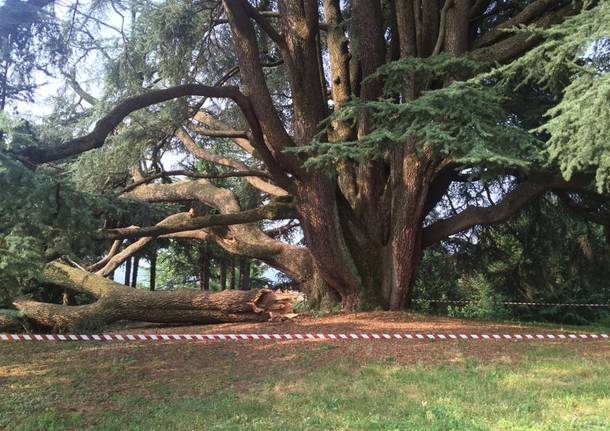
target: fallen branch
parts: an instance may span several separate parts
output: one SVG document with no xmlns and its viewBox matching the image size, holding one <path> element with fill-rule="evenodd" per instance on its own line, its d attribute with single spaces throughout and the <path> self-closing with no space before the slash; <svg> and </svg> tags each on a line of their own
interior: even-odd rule
<svg viewBox="0 0 610 431">
<path fill-rule="evenodd" d="M 88 293 L 96 298 L 96 302 L 87 305 L 69 306 L 39 302 L 24 298 L 15 299 L 14 305 L 32 323 L 56 330 L 68 330 L 94 328 L 122 320 L 162 323 L 200 324 L 251 321 L 264 321 L 274 316 L 292 313 L 292 306 L 299 298 L 299 293 L 274 292 L 267 289 L 245 291 L 231 290 L 215 293 L 186 289 L 171 291 L 151 291 L 129 288 L 98 275 L 86 272 L 59 262 L 51 262 L 44 271 L 45 281 L 74 291 Z"/>
</svg>

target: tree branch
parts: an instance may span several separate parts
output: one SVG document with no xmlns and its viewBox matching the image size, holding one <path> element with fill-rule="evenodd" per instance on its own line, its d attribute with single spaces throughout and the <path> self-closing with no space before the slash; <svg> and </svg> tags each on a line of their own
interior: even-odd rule
<svg viewBox="0 0 610 431">
<path fill-rule="evenodd" d="M 240 161 L 218 155 L 205 150 L 198 145 L 191 137 L 185 129 L 182 127 L 176 130 L 176 135 L 184 145 L 188 151 L 196 157 L 221 165 L 244 171 L 249 171 L 250 169 L 246 164 Z M 246 176 L 246 180 L 253 186 L 262 191 L 277 196 L 283 196 L 288 194 L 286 190 L 255 177 L 251 176 Z"/>
<path fill-rule="evenodd" d="M 88 271 L 93 272 L 105 266 L 108 262 L 114 256 L 118 253 L 119 248 L 123 241 L 121 240 L 115 240 L 112 245 L 107 255 L 103 258 L 97 262 L 87 268 Z"/>
<path fill-rule="evenodd" d="M 155 237 L 176 232 L 201 229 L 206 227 L 236 225 L 257 222 L 263 220 L 275 220 L 291 218 L 295 218 L 294 208 L 290 205 L 278 203 L 272 203 L 262 207 L 235 213 L 223 214 L 214 214 L 205 216 L 191 217 L 186 213 L 176 214 L 174 219 L 170 222 L 153 226 L 143 227 L 129 227 L 103 230 L 97 232 L 97 237 L 103 239 Z"/>
<path fill-rule="evenodd" d="M 422 246 L 427 247 L 450 236 L 468 229 L 477 225 L 486 225 L 498 223 L 504 221 L 516 213 L 532 199 L 545 191 L 553 189 L 572 190 L 582 189 L 585 185 L 584 181 L 579 179 L 570 181 L 554 178 L 539 178 L 526 181 L 518 185 L 497 204 L 487 207 L 469 207 L 455 216 L 437 221 L 424 228 L 423 233 Z"/>
<path fill-rule="evenodd" d="M 494 29 L 482 35 L 481 37 L 474 41 L 473 48 L 478 48 L 490 45 L 498 40 L 510 35 L 509 29 L 516 26 L 528 23 L 544 14 L 558 4 L 557 0 L 538 0 L 528 5 L 519 13 L 513 17 L 495 27 Z"/>
<path fill-rule="evenodd" d="M 453 6 L 454 0 L 446 0 L 441 11 L 440 18 L 440 23 L 438 36 L 433 50 L 432 55 L 438 55 L 441 51 L 444 43 L 447 23 L 447 17 L 449 8 Z"/>
<path fill-rule="evenodd" d="M 200 111 L 195 114 L 193 118 L 198 122 L 208 127 L 206 130 L 213 129 L 223 129 L 227 130 L 232 128 L 230 126 L 217 119 L 211 115 L 202 111 Z M 249 139 L 247 139 L 240 137 L 232 137 L 233 142 L 240 147 L 245 151 L 255 157 L 260 159 L 260 155 L 257 154 L 255 149 L 252 145 Z M 188 125 L 189 129 L 192 127 Z M 250 137 L 248 134 L 248 138 Z"/>
<path fill-rule="evenodd" d="M 205 128 L 200 126 L 194 125 L 189 125 L 188 128 L 193 131 L 199 134 L 210 137 L 229 138 L 238 138 L 247 139 L 250 137 L 246 131 L 231 129 L 215 129 Z"/>
<path fill-rule="evenodd" d="M 243 111 L 250 111 L 250 104 L 248 98 L 240 92 L 238 88 L 230 86 L 224 87 L 213 87 L 197 84 L 186 84 L 166 89 L 149 91 L 139 95 L 128 98 L 120 103 L 105 116 L 97 122 L 92 132 L 88 134 L 57 145 L 45 148 L 28 147 L 16 153 L 35 163 L 44 163 L 59 160 L 85 152 L 102 146 L 106 138 L 130 113 L 155 104 L 186 96 L 201 96 L 217 98 L 229 98 L 236 102 Z"/>
<path fill-rule="evenodd" d="M 203 174 L 185 170 L 173 170 L 171 171 L 166 171 L 151 175 L 136 181 L 120 191 L 120 194 L 124 194 L 133 190 L 141 185 L 149 183 L 154 180 L 159 178 L 163 178 L 171 176 L 184 176 L 203 179 L 216 179 L 238 177 L 258 177 L 271 178 L 270 174 L 264 171 L 256 170 L 239 171 L 213 174 Z"/>
<path fill-rule="evenodd" d="M 542 39 L 541 35 L 524 32 L 519 32 L 513 36 L 503 39 L 492 45 L 476 49 L 472 52 L 473 58 L 483 62 L 504 64 L 509 62 L 536 46 Z M 580 2 L 575 2 L 561 8 L 545 15 L 532 23 L 537 27 L 544 28 L 561 22 L 565 17 L 576 14 L 581 10 L 581 6 Z"/>
</svg>

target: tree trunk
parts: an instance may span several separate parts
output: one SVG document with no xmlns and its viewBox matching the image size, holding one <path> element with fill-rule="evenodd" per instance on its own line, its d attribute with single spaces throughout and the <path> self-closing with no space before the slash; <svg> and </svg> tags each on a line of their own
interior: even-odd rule
<svg viewBox="0 0 610 431">
<path fill-rule="evenodd" d="M 239 281 L 238 285 L 240 290 L 249 290 L 249 277 L 250 263 L 247 258 L 241 257 L 239 263 Z"/>
<path fill-rule="evenodd" d="M 44 275 L 47 281 L 74 291 L 89 294 L 98 300 L 90 305 L 68 306 L 36 302 L 28 299 L 17 299 L 14 304 L 30 322 L 56 330 L 94 329 L 99 326 L 122 320 L 129 320 L 160 323 L 179 323 L 200 324 L 247 321 L 263 321 L 269 318 L 271 312 L 290 313 L 298 295 L 273 292 L 265 289 L 245 292 L 235 290 L 216 293 L 200 292 L 196 290 L 158 291 L 154 292 L 128 288 L 97 275 L 56 262 L 47 265 Z"/>
<path fill-rule="evenodd" d="M 222 291 L 226 290 L 227 272 L 227 265 L 225 259 L 221 258 L 219 260 L 220 269 L 219 274 L 219 278 L 220 290 Z"/>
<path fill-rule="evenodd" d="M 200 247 L 199 264 L 199 286 L 200 290 L 205 291 L 209 291 L 210 269 L 210 265 L 208 251 L 208 246 L 206 242 Z"/>
<path fill-rule="evenodd" d="M 150 279 L 149 283 L 150 291 L 155 291 L 156 287 L 156 275 L 157 255 L 157 251 L 156 249 L 151 252 L 150 259 Z"/>
<path fill-rule="evenodd" d="M 235 260 L 234 256 L 230 256 L 229 261 L 229 287 L 231 290 L 235 290 L 236 285 L 235 280 Z"/>
<path fill-rule="evenodd" d="M 132 274 L 131 287 L 136 289 L 137 285 L 139 268 L 139 262 L 140 258 L 137 254 L 133 259 L 132 270 Z"/>
<path fill-rule="evenodd" d="M 129 286 L 131 282 L 131 274 L 132 262 L 132 258 L 128 258 L 125 263 L 125 267 L 124 284 L 127 286 Z"/>
</svg>

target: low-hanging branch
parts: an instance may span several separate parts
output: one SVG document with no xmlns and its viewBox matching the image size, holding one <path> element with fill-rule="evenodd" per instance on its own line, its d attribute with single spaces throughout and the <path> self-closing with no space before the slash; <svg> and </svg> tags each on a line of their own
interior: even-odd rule
<svg viewBox="0 0 610 431">
<path fill-rule="evenodd" d="M 271 175 L 267 172 L 259 170 L 238 171 L 212 174 L 205 174 L 184 170 L 173 170 L 156 173 L 134 182 L 120 191 L 120 195 L 133 190 L 141 185 L 149 183 L 156 179 L 174 176 L 184 176 L 202 179 L 219 179 L 237 177 L 261 177 L 271 179 Z"/>
<path fill-rule="evenodd" d="M 201 229 L 216 226 L 223 226 L 252 223 L 264 220 L 275 220 L 295 218 L 294 206 L 287 204 L 274 202 L 259 208 L 234 213 L 224 214 L 215 214 L 191 217 L 188 213 L 177 214 L 171 223 L 167 223 L 160 225 L 141 227 L 128 227 L 102 230 L 97 232 L 96 237 L 100 239 L 108 239 L 154 237 L 171 233 Z"/>
</svg>

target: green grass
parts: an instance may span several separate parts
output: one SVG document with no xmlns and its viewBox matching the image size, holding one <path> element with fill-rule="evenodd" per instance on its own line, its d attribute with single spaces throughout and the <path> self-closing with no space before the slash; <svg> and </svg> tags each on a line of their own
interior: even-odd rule
<svg viewBox="0 0 610 431">
<path fill-rule="evenodd" d="M 295 360 L 283 364 L 272 363 L 258 372 L 229 351 L 205 352 L 217 364 L 217 368 L 199 368 L 190 362 L 202 352 L 187 345 L 158 346 L 165 355 L 176 354 L 180 360 L 167 359 L 162 365 L 174 370 L 156 370 L 153 361 L 137 348 L 124 349 L 103 357 L 85 345 L 66 343 L 49 348 L 44 345 L 26 345 L 0 346 L 0 429 L 15 430 L 231 430 L 604 430 L 610 429 L 610 370 L 607 353 L 580 355 L 564 344 L 507 343 L 507 355 L 493 360 L 457 359 L 453 362 L 434 365 L 398 365 L 394 355 L 363 363 L 351 357 L 323 367 L 324 355 L 337 350 L 324 344 L 310 351 L 299 345 Z M 5 378 L 1 370 L 13 369 Z M 33 362 L 22 363 L 28 356 Z"/>
</svg>

